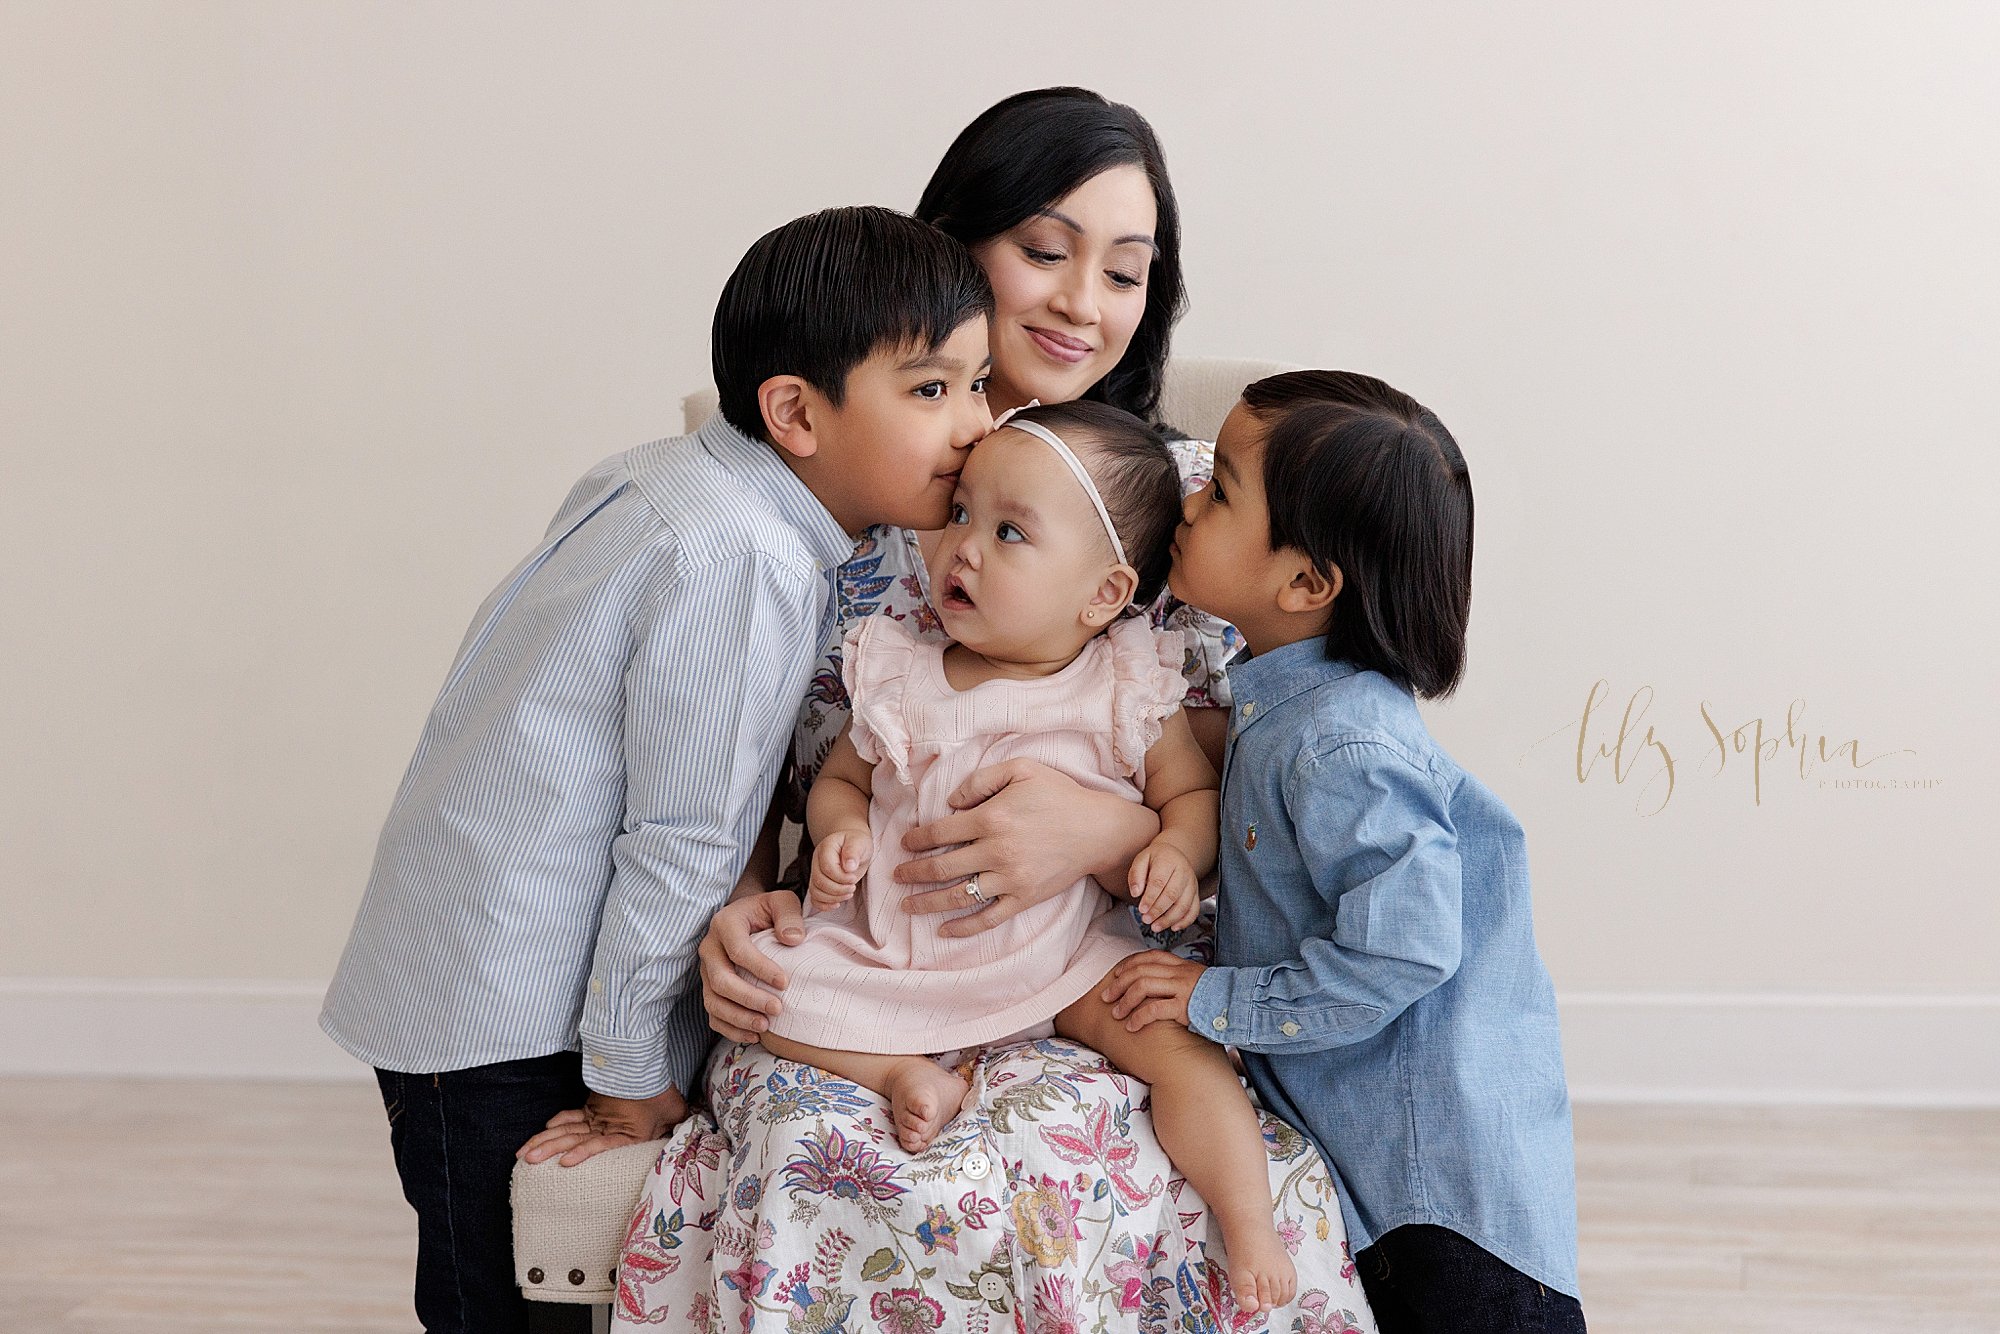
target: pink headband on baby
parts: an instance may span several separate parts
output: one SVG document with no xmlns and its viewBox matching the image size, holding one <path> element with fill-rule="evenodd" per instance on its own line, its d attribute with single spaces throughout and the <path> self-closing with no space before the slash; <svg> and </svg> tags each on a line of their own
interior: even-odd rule
<svg viewBox="0 0 2000 1334">
<path fill-rule="evenodd" d="M 1039 400 L 1033 400 L 1019 408 L 1008 409 L 994 421 L 994 431 L 1007 427 L 1029 434 L 1049 445 L 1063 461 L 1082 487 L 1097 513 L 1119 563 L 1129 565 L 1126 553 L 1100 494 L 1083 465 L 1069 446 L 1053 431 L 1037 422 L 1026 420 L 1014 420 L 1016 414 L 1028 408 L 1040 406 Z"/>
</svg>

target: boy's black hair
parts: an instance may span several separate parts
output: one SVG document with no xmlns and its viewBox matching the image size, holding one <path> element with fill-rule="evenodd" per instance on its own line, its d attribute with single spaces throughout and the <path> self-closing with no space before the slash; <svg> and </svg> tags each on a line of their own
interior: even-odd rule
<svg viewBox="0 0 2000 1334">
<path fill-rule="evenodd" d="M 1091 475 L 1139 582 L 1131 605 L 1142 608 L 1150 606 L 1164 586 L 1171 568 L 1171 545 L 1183 511 L 1179 468 L 1161 433 L 1131 413 L 1103 403 L 1080 400 L 1028 408 L 1015 416 L 1042 424 L 1067 442 Z"/>
<path fill-rule="evenodd" d="M 1336 565 L 1345 577 L 1324 637 L 1327 656 L 1379 672 L 1425 698 L 1449 696 L 1462 678 L 1471 594 L 1474 505 L 1468 469 L 1458 445 L 1438 417 L 1414 399 L 1375 378 L 1349 372 L 1301 371 L 1271 376 L 1247 386 L 1242 399 L 1266 431 L 1263 474 L 1272 549 L 1298 548 L 1323 572 Z"/>
<path fill-rule="evenodd" d="M 754 242 L 726 282 L 716 308 L 712 331 L 712 367 L 722 415 L 745 434 L 768 441 L 758 400 L 759 386 L 776 375 L 798 375 L 840 406 L 850 372 L 880 347 L 934 350 L 969 320 L 993 315 L 993 297 L 984 273 L 961 244 L 927 224 L 887 208 L 863 206 L 826 209 L 784 224 Z"/>
<path fill-rule="evenodd" d="M 1052 87 L 1014 94 L 984 111 L 957 136 L 937 166 L 917 205 L 916 214 L 971 248 L 1009 230 L 1113 166 L 1140 165 L 1148 178 L 1156 203 L 1155 253 L 1148 270 L 1144 314 L 1121 361 L 1082 397 L 1109 403 L 1152 422 L 1158 410 L 1173 326 L 1186 309 L 1177 203 L 1157 136 L 1139 112 L 1079 87 Z"/>
</svg>

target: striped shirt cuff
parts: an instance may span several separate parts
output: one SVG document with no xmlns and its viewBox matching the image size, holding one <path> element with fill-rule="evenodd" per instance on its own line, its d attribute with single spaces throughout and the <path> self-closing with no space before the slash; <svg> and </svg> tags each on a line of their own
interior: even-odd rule
<svg viewBox="0 0 2000 1334">
<path fill-rule="evenodd" d="M 693 1103 L 702 1091 L 694 1087 L 715 1036 L 707 1025 L 698 982 L 670 1009 L 664 1029 L 655 1037 L 631 1038 L 582 1035 L 584 1081 L 591 1090 L 607 1096 L 630 1099 L 652 1098 L 672 1087 Z"/>
</svg>

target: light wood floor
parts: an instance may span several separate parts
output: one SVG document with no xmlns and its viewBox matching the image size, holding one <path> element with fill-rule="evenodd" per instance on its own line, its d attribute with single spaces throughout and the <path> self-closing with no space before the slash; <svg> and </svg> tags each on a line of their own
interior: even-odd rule
<svg viewBox="0 0 2000 1334">
<path fill-rule="evenodd" d="M 379 1104 L 371 1085 L 222 1084 L 0 1079 L 0 1331 L 15 1332 L 407 1331 L 414 1228 L 392 1170 Z M 1601 1334 L 1681 1334 L 2000 1331 L 2000 1112 L 1630 1107 L 1590 1106 L 1577 1110 L 1583 1281 L 1590 1326 Z"/>
</svg>

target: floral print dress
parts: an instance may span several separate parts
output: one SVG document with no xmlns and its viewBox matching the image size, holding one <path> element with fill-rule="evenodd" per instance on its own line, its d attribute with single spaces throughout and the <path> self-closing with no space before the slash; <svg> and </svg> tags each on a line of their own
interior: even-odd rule
<svg viewBox="0 0 2000 1334">
<path fill-rule="evenodd" d="M 912 1156 L 897 1146 L 886 1102 L 850 1081 L 736 1043 L 719 1047 L 708 1072 L 713 1116 L 698 1113 L 677 1127 L 641 1193 L 620 1260 L 613 1329 L 658 1327 L 712 1334 L 925 1334 L 937 1330 L 1058 1334 L 1127 1330 L 1156 1334 L 1254 1330 L 1306 1334 L 1374 1334 L 1326 1167 L 1300 1132 L 1271 1116 L 1262 1118 L 1278 1229 L 1298 1268 L 1299 1295 L 1289 1307 L 1252 1316 L 1237 1310 L 1209 1214 L 1151 1134 L 1148 1090 L 1075 1043 L 1049 1039 L 986 1051 L 976 1062 L 967 1107 L 925 1152 Z"/>
<path fill-rule="evenodd" d="M 1264 1128 L 1278 1229 L 1298 1268 L 1299 1296 L 1289 1308 L 1247 1317 L 1236 1309 L 1209 1214 L 1152 1134 L 1148 1089 L 1085 1047 L 1052 1038 L 986 1050 L 976 1058 L 966 1107 L 925 1153 L 910 1155 L 897 1145 L 886 1101 L 852 1082 L 739 1043 L 718 1046 L 706 1073 L 707 1106 L 677 1127 L 640 1194 L 620 1260 L 613 1328 L 768 1334 L 926 1334 L 934 1330 L 1055 1334 L 1132 1330 L 1150 1334 L 1251 1330 L 1296 1334 L 1374 1334 L 1327 1167 L 1300 1132 L 1266 1114 Z M 798 719 L 788 792 L 795 813 L 848 714 L 839 650 L 845 628 L 864 616 L 888 614 L 926 637 L 941 639 L 915 534 L 874 528 L 839 576 L 839 619 Z M 1234 629 L 1164 596 L 1151 612 L 1155 626 L 1188 630 L 1189 707 L 1228 707 L 1223 666 L 1242 644 Z M 1195 927 L 1152 943 L 1205 960 L 1212 941 L 1212 905 Z M 1173 443 L 1188 491 L 1207 482 L 1213 444 Z"/>
</svg>

